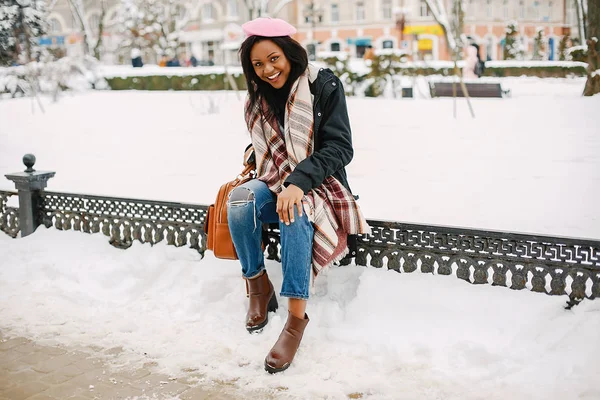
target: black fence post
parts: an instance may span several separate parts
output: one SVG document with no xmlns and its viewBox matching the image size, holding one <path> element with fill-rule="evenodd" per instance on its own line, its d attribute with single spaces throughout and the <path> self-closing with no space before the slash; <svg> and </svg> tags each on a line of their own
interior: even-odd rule
<svg viewBox="0 0 600 400">
<path fill-rule="evenodd" d="M 15 186 L 18 191 L 19 203 L 19 218 L 21 237 L 24 237 L 33 233 L 37 227 L 41 224 L 40 217 L 41 198 L 40 193 L 46 186 L 48 179 L 53 178 L 56 172 L 44 171 L 36 171 L 33 167 L 37 158 L 32 154 L 26 154 L 23 158 L 23 162 L 27 168 L 24 172 L 20 172 L 11 174 L 6 174 L 5 177 L 15 183 Z"/>
</svg>

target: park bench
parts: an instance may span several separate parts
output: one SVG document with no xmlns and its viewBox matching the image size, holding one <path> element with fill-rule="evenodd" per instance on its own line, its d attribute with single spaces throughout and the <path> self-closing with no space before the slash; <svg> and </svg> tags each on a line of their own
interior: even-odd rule
<svg viewBox="0 0 600 400">
<path fill-rule="evenodd" d="M 357 235 L 357 250 L 354 260 L 356 265 L 384 268 L 405 273 L 418 271 L 431 274 L 452 275 L 473 284 L 490 284 L 519 290 L 526 289 L 550 295 L 566 295 L 570 297 L 567 307 L 571 307 L 586 298 L 591 299 L 600 297 L 600 241 L 594 240 L 546 236 L 377 220 L 367 220 L 372 229 L 371 235 Z M 23 158 L 28 170 L 5 175 L 16 184 L 18 192 L 0 190 L 0 230 L 14 238 L 33 234 L 39 225 L 60 230 L 75 230 L 87 233 L 101 233 L 109 238 L 109 243 L 120 249 L 127 249 L 135 241 L 154 244 L 160 242 L 176 246 L 189 246 L 203 255 L 206 249 L 206 238 L 203 227 L 208 207 L 204 205 L 52 192 L 45 190 L 47 182 L 56 173 L 33 170 L 35 157 L 29 155 Z M 271 226 L 266 233 L 266 254 L 268 259 L 280 261 L 279 232 Z M 20 207 L 14 207 L 9 204 L 16 196 Z"/>
<path fill-rule="evenodd" d="M 469 96 L 475 98 L 477 97 L 482 98 L 501 98 L 510 94 L 510 90 L 503 90 L 500 83 L 492 83 L 486 82 L 482 83 L 476 82 L 465 82 L 465 83 Z M 456 88 L 456 97 L 464 97 L 459 83 L 445 82 L 429 82 L 431 97 L 453 97 L 454 95 L 453 84 Z"/>
</svg>

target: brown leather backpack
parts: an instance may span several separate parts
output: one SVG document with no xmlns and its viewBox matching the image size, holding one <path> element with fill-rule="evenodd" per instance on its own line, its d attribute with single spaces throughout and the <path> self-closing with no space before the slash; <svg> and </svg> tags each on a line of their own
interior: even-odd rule
<svg viewBox="0 0 600 400">
<path fill-rule="evenodd" d="M 235 180 L 226 183 L 221 186 L 218 193 L 214 204 L 209 206 L 204 225 L 204 231 L 207 236 L 207 249 L 213 251 L 215 257 L 224 259 L 237 260 L 238 258 L 230 233 L 228 225 L 227 212 L 227 202 L 231 191 L 246 182 L 254 178 L 254 164 L 249 164 Z"/>
</svg>

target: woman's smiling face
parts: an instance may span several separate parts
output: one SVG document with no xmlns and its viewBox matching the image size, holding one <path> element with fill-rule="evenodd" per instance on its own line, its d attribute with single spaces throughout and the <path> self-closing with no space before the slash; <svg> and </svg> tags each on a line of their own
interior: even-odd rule
<svg viewBox="0 0 600 400">
<path fill-rule="evenodd" d="M 274 88 L 279 89 L 283 87 L 288 80 L 291 70 L 291 66 L 283 51 L 280 47 L 270 40 L 262 40 L 253 46 L 250 53 L 250 58 L 255 72 L 260 79 L 271 84 Z"/>
</svg>

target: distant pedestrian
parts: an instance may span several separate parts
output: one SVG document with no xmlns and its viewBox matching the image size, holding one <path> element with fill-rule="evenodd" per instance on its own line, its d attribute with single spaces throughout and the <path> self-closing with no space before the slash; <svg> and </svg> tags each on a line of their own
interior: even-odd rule
<svg viewBox="0 0 600 400">
<path fill-rule="evenodd" d="M 196 57 L 193 54 L 190 58 L 190 64 L 192 67 L 196 67 L 198 65 L 198 61 Z"/>
<path fill-rule="evenodd" d="M 176 57 L 174 57 L 167 61 L 166 66 L 169 67 L 180 67 L 181 65 L 179 59 Z"/>
<path fill-rule="evenodd" d="M 366 61 L 371 62 L 373 61 L 375 57 L 375 53 L 373 48 L 372 45 L 368 45 L 363 56 L 363 59 Z"/>
<path fill-rule="evenodd" d="M 480 48 L 478 44 L 474 43 L 472 45 L 476 50 L 477 63 L 474 70 L 476 76 L 479 78 L 484 74 L 485 70 L 485 61 L 482 60 L 480 53 Z"/>
<path fill-rule="evenodd" d="M 478 61 L 477 56 L 477 49 L 473 46 L 468 46 L 466 50 L 466 56 L 464 61 L 463 74 L 463 78 L 468 80 L 473 79 L 477 79 L 478 77 L 475 73 Z"/>
<path fill-rule="evenodd" d="M 131 53 L 131 58 L 132 66 L 135 68 L 139 68 L 143 67 L 143 63 L 140 49 L 136 48 L 132 48 Z"/>
</svg>

